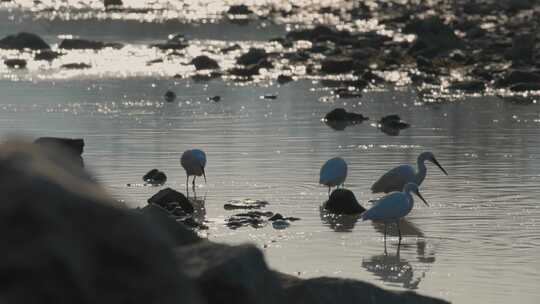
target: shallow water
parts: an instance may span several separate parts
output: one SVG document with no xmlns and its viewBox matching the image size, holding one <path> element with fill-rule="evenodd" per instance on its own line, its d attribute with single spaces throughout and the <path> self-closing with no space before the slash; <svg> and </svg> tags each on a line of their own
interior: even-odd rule
<svg viewBox="0 0 540 304">
<path fill-rule="evenodd" d="M 0 9 L 0 36 L 22 30 L 37 32 L 51 43 L 57 43 L 60 35 L 79 35 L 85 38 L 125 42 L 127 46 L 119 51 L 72 53 L 60 59 L 60 63 L 83 59 L 90 60 L 95 68 L 67 73 L 58 69 L 58 65 L 31 65 L 24 71 L 13 71 L 0 66 L 0 135 L 5 138 L 11 135 L 83 137 L 86 143 L 84 157 L 87 166 L 114 196 L 125 201 L 131 207 L 144 206 L 148 198 L 161 188 L 140 186 L 142 174 L 155 167 L 165 171 L 169 179 L 165 186 L 184 191 L 185 176 L 179 161 L 182 151 L 196 146 L 206 151 L 208 184 L 198 183 L 197 196 L 205 199 L 206 222 L 210 229 L 201 233 L 215 241 L 230 243 L 253 242 L 265 251 L 269 265 L 278 270 L 303 277 L 327 275 L 365 280 L 386 288 L 415 291 L 460 303 L 506 303 L 515 299 L 522 303 L 539 302 L 540 206 L 540 104 L 523 105 L 506 102 L 496 97 L 464 97 L 453 102 L 424 104 L 412 87 L 365 92 L 362 98 L 336 99 L 321 80 L 302 80 L 279 86 L 268 80 L 242 84 L 216 80 L 205 82 L 170 78 L 177 72 L 192 72 L 181 68 L 185 57 L 152 68 L 145 65 L 147 61 L 164 55 L 147 48 L 147 44 L 163 40 L 167 34 L 180 31 L 192 36 L 194 52 L 231 41 L 241 41 L 244 48 L 283 33 L 283 26 L 270 24 L 239 28 L 235 25 L 189 25 L 178 23 L 149 23 L 140 31 L 132 31 L 125 21 L 102 21 L 100 30 L 87 30 L 86 21 L 34 20 L 27 16 L 8 21 L 1 17 L 14 14 Z M 329 158 L 339 155 L 347 160 L 350 169 L 346 184 L 366 208 L 376 196 L 369 192 L 370 185 L 389 168 L 402 163 L 415 163 L 418 153 L 432 150 L 450 175 L 445 177 L 434 165 L 428 165 L 428 176 L 420 188 L 431 207 L 418 203 L 402 225 L 405 237 L 398 251 L 396 231 L 392 229 L 385 253 L 383 226 L 350 218 L 334 219 L 319 209 L 327 196 L 327 189 L 317 184 L 320 166 Z M 230 230 L 224 224 L 225 219 L 237 212 L 224 210 L 223 206 L 229 199 L 263 199 L 271 203 L 264 209 L 300 218 L 286 230 L 276 230 L 271 226 Z M 338 106 L 367 115 L 372 119 L 339 132 L 320 121 L 325 113 Z M 412 125 L 398 136 L 389 136 L 376 128 L 376 120 L 394 112 Z M 178 95 L 175 102 L 165 103 L 162 95 L 169 89 Z M 276 100 L 260 98 L 267 94 L 277 94 Z M 226 67 L 234 58 L 219 58 Z M 216 95 L 222 96 L 218 103 L 206 99 Z M 14 56 L 8 51 L 0 51 L 1 56 Z"/>
<path fill-rule="evenodd" d="M 170 80 L 138 79 L 73 80 L 50 82 L 1 82 L 0 128 L 3 134 L 23 133 L 29 136 L 65 136 L 86 138 L 85 162 L 112 194 L 124 200 L 131 206 L 140 206 L 160 188 L 137 186 L 127 187 L 127 183 L 141 183 L 141 175 L 155 167 L 165 170 L 169 179 L 167 186 L 184 190 L 185 175 L 178 162 L 181 152 L 192 147 L 204 148 L 208 157 L 208 184 L 198 184 L 197 195 L 205 198 L 206 216 L 210 229 L 206 233 L 211 240 L 231 243 L 254 242 L 265 251 L 269 264 L 275 269 L 304 277 L 327 275 L 361 279 L 389 288 L 408 289 L 462 303 L 484 302 L 503 303 L 518 296 L 523 304 L 538 301 L 540 230 L 539 183 L 540 175 L 540 118 L 538 105 L 523 106 L 505 103 L 496 98 L 472 98 L 458 102 L 429 105 L 417 104 L 415 92 L 409 90 L 366 93 L 361 100 L 321 102 L 328 93 L 317 82 L 299 81 L 282 86 L 262 85 L 241 87 L 216 81 L 204 84 L 182 81 L 171 87 L 178 93 L 177 103 L 162 103 L 162 93 L 171 86 Z M 337 155 L 344 157 L 350 165 L 346 187 L 352 189 L 365 207 L 376 197 L 368 192 L 371 182 L 394 164 L 415 162 L 418 152 L 432 150 L 450 175 L 445 177 L 435 166 L 428 166 L 428 176 L 421 188 L 431 207 L 418 203 L 402 225 L 406 236 L 398 254 L 396 235 L 388 240 L 388 255 L 384 255 L 383 226 L 351 219 L 331 220 L 319 210 L 327 196 L 326 188 L 317 185 L 318 171 L 325 160 Z M 242 198 L 266 199 L 270 202 L 267 210 L 302 218 L 286 230 L 243 228 L 229 231 L 223 220 L 236 212 L 223 210 L 223 204 L 228 200 Z M 319 118 L 338 104 L 365 114 L 372 120 L 338 131 L 329 128 Z M 413 125 L 398 136 L 387 136 L 371 124 L 380 116 L 396 112 Z M 278 94 L 275 100 L 260 99 L 261 94 Z M 205 99 L 218 94 L 223 98 L 216 103 Z"/>
</svg>

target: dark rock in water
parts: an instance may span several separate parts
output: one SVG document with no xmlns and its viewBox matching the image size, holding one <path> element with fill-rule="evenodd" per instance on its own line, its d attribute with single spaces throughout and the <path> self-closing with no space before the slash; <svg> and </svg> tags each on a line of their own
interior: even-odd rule
<svg viewBox="0 0 540 304">
<path fill-rule="evenodd" d="M 30 49 L 35 50 L 50 49 L 50 47 L 43 39 L 36 35 L 31 33 L 22 32 L 17 34 L 8 36 L 0 40 L 0 49 L 18 49 L 16 50 Z"/>
<path fill-rule="evenodd" d="M 472 80 L 474 81 L 465 81 L 452 83 L 449 87 L 450 90 L 457 90 L 467 92 L 482 92 L 484 91 L 486 87 L 484 82 L 482 81 L 476 81 Z"/>
<path fill-rule="evenodd" d="M 79 49 L 87 49 L 98 50 L 109 47 L 119 49 L 123 47 L 123 45 L 119 43 L 105 43 L 100 41 L 96 41 L 81 39 L 65 39 L 57 46 L 61 49 L 66 49 L 70 50 Z"/>
<path fill-rule="evenodd" d="M 226 54 L 232 51 L 240 50 L 241 48 L 241 46 L 240 45 L 235 43 L 235 44 L 232 45 L 221 49 L 221 52 L 224 54 Z"/>
<path fill-rule="evenodd" d="M 227 12 L 228 14 L 237 15 L 246 15 L 254 13 L 246 6 L 247 5 L 241 4 L 239 5 L 234 5 L 230 6 Z"/>
<path fill-rule="evenodd" d="M 285 84 L 294 80 L 293 77 L 286 75 L 282 75 L 284 74 L 277 76 L 277 82 L 281 85 Z"/>
<path fill-rule="evenodd" d="M 209 81 L 213 79 L 219 78 L 223 75 L 222 74 L 221 72 L 213 71 L 209 73 L 205 72 L 196 73 L 191 76 L 192 79 L 196 82 L 205 82 Z M 175 78 L 179 78 L 178 75 L 175 75 Z"/>
<path fill-rule="evenodd" d="M 105 7 L 114 6 L 122 6 L 123 4 L 122 0 L 104 0 L 104 5 Z"/>
<path fill-rule="evenodd" d="M 347 73 L 352 71 L 354 67 L 354 62 L 351 58 L 345 57 L 330 57 L 325 59 L 321 63 L 321 72 L 331 74 L 338 74 Z"/>
<path fill-rule="evenodd" d="M 243 199 L 245 200 L 232 200 L 225 204 L 224 207 L 226 210 L 239 209 L 258 209 L 266 206 L 268 203 L 267 201 L 259 200 L 247 199 Z"/>
<path fill-rule="evenodd" d="M 364 212 L 365 210 L 358 202 L 353 193 L 353 192 L 347 189 L 341 189 L 337 189 L 332 192 L 328 200 L 324 205 L 325 209 L 333 213 L 340 214 L 358 214 Z"/>
<path fill-rule="evenodd" d="M 91 65 L 84 63 L 67 63 L 69 64 L 64 64 L 60 66 L 61 68 L 70 69 L 84 69 L 91 68 Z"/>
<path fill-rule="evenodd" d="M 48 147 L 11 142 L 0 145 L 0 190 L 3 196 L 0 212 L 0 236 L 4 258 L 0 260 L 2 272 L 2 301 L 6 303 L 43 303 L 51 301 L 58 303 L 202 303 L 193 282 L 175 267 L 178 263 L 173 252 L 175 241 L 167 231 L 139 213 L 127 210 L 107 195 L 105 190 L 95 183 L 91 177 L 79 167 L 71 163 L 63 153 Z"/>
<path fill-rule="evenodd" d="M 229 246 L 207 242 L 200 242 L 189 246 L 180 247 L 175 250 L 177 257 L 178 269 L 184 273 L 191 279 L 195 281 L 200 292 L 204 296 L 205 303 L 268 304 L 284 304 L 283 292 L 276 275 L 268 267 L 261 251 L 252 245 Z"/>
<path fill-rule="evenodd" d="M 408 52 L 417 55 L 421 55 L 430 58 L 435 57 L 444 52 L 463 47 L 463 41 L 455 34 L 453 29 L 448 25 L 447 25 L 438 17 L 432 17 L 424 19 L 416 19 L 411 21 L 404 27 L 403 32 L 417 35 L 417 40 Z"/>
<path fill-rule="evenodd" d="M 378 121 L 381 125 L 396 129 L 404 129 L 409 127 L 410 126 L 407 122 L 402 121 L 399 115 L 393 114 L 392 115 L 388 115 L 383 117 Z"/>
<path fill-rule="evenodd" d="M 272 212 L 266 212 L 250 211 L 250 212 L 238 214 L 232 216 L 226 220 L 226 226 L 232 229 L 237 229 L 241 227 L 251 226 L 253 228 L 260 228 L 265 226 L 267 221 L 264 217 L 272 216 Z"/>
<path fill-rule="evenodd" d="M 347 112 L 345 109 L 341 108 L 337 108 L 326 114 L 324 119 L 327 121 L 350 121 L 361 122 L 365 120 L 368 120 L 369 118 L 357 113 Z"/>
<path fill-rule="evenodd" d="M 288 228 L 290 225 L 290 224 L 287 220 L 281 219 L 277 219 L 279 220 L 274 220 L 272 223 L 272 227 L 275 229 L 280 230 Z"/>
<path fill-rule="evenodd" d="M 535 72 L 533 71 L 513 70 L 503 76 L 500 80 L 496 81 L 496 85 L 500 87 L 504 87 L 509 86 L 520 83 L 540 83 L 540 73 Z"/>
<path fill-rule="evenodd" d="M 151 45 L 151 47 L 155 47 L 161 50 L 180 50 L 185 48 L 189 46 L 187 39 L 182 35 L 181 34 L 177 34 L 168 39 L 165 43 L 159 43 Z"/>
<path fill-rule="evenodd" d="M 532 91 L 536 91 L 540 90 L 540 83 L 519 83 L 512 85 L 510 88 L 510 90 L 515 92 Z"/>
<path fill-rule="evenodd" d="M 347 99 L 352 98 L 360 98 L 362 97 L 362 93 L 361 91 L 357 89 L 345 88 L 337 88 L 332 92 L 339 98 Z"/>
<path fill-rule="evenodd" d="M 285 303 L 306 304 L 331 304 L 335 303 L 346 304 L 369 303 L 389 303 L 412 304 L 448 304 L 449 302 L 431 297 L 422 296 L 410 291 L 402 292 L 388 291 L 369 283 L 348 279 L 325 277 L 315 278 L 304 280 L 285 274 L 280 274 L 281 285 L 284 289 L 286 298 Z"/>
<path fill-rule="evenodd" d="M 27 63 L 27 61 L 23 59 L 7 59 L 3 61 L 5 62 L 4 63 L 7 67 L 17 69 L 23 69 L 26 67 Z"/>
<path fill-rule="evenodd" d="M 263 59 L 267 58 L 268 54 L 267 53 L 264 49 L 256 48 L 250 48 L 248 52 L 238 57 L 237 62 L 238 64 L 245 65 L 257 64 L 258 63 Z"/>
<path fill-rule="evenodd" d="M 170 91 L 167 91 L 164 95 L 164 99 L 168 102 L 173 102 L 176 98 L 176 94 L 172 91 L 168 90 Z"/>
<path fill-rule="evenodd" d="M 36 60 L 40 60 L 51 61 L 63 55 L 62 53 L 57 52 L 47 49 L 43 49 L 45 50 L 41 50 L 35 53 L 34 59 Z"/>
<path fill-rule="evenodd" d="M 185 195 L 175 190 L 170 188 L 166 188 L 161 190 L 148 199 L 148 204 L 155 204 L 160 206 L 166 208 L 169 203 L 178 203 L 179 205 L 186 213 L 191 214 L 194 212 L 194 207 Z"/>
<path fill-rule="evenodd" d="M 269 221 L 282 220 L 286 219 L 281 215 L 282 214 L 277 213 L 275 214 L 269 218 Z"/>
<path fill-rule="evenodd" d="M 245 67 L 239 67 L 233 68 L 228 70 L 228 73 L 232 75 L 241 77 L 246 78 L 250 78 L 254 76 L 259 74 L 259 71 L 260 67 L 256 64 L 252 64 L 254 65 L 249 65 Z"/>
<path fill-rule="evenodd" d="M 221 97 L 217 95 L 216 96 L 208 97 L 208 99 L 209 101 L 218 102 L 221 100 Z"/>
<path fill-rule="evenodd" d="M 192 58 L 191 64 L 194 65 L 197 70 L 217 69 L 221 68 L 220 67 L 216 60 L 212 59 L 207 56 L 203 55 L 199 56 L 198 56 L 193 59 Z"/>
<path fill-rule="evenodd" d="M 345 36 L 349 36 L 349 32 L 339 32 L 336 30 L 325 25 L 319 25 L 311 29 L 307 29 L 292 31 L 287 34 L 287 39 L 298 40 L 321 41 L 327 39 L 336 38 Z"/>
<path fill-rule="evenodd" d="M 144 181 L 153 185 L 162 185 L 166 183 L 167 178 L 165 173 L 156 169 L 152 169 L 142 177 Z"/>
<path fill-rule="evenodd" d="M 278 95 L 274 94 L 267 94 L 260 97 L 263 99 L 268 99 L 273 100 L 277 99 Z"/>
</svg>

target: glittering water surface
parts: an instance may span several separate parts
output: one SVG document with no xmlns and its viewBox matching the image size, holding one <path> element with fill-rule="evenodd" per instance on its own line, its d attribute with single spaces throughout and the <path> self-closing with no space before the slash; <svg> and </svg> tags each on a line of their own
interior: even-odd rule
<svg viewBox="0 0 540 304">
<path fill-rule="evenodd" d="M 284 34 L 285 26 L 259 20 L 247 26 L 229 24 L 190 24 L 190 11 L 201 12 L 195 4 L 206 5 L 205 19 L 224 12 L 227 6 L 212 7 L 207 1 L 193 2 L 186 11 L 181 9 L 186 2 L 156 1 L 148 23 L 140 27 L 134 26 L 144 14 L 104 12 L 97 1 L 71 3 L 44 1 L 36 8 L 29 2 L 0 4 L 0 37 L 24 30 L 38 33 L 55 48 L 63 35 L 125 43 L 124 48 L 98 51 L 71 51 L 51 64 L 30 60 L 25 70 L 11 70 L 0 64 L 0 135 L 5 138 L 11 135 L 77 137 L 85 138 L 84 162 L 114 196 L 133 207 L 144 206 L 148 198 L 161 188 L 141 186 L 143 175 L 153 167 L 165 171 L 169 178 L 166 186 L 184 191 L 185 176 L 179 161 L 182 151 L 195 147 L 206 150 L 208 184 L 198 184 L 197 197 L 205 199 L 207 231 L 201 232 L 212 240 L 229 243 L 253 242 L 265 251 L 269 265 L 278 270 L 303 277 L 327 275 L 365 280 L 386 288 L 415 291 L 460 303 L 507 303 L 515 299 L 522 303 L 537 303 L 540 299 L 540 261 L 540 105 L 512 103 L 493 97 L 461 97 L 452 102 L 426 103 L 412 87 L 404 86 L 399 89 L 386 88 L 364 92 L 362 98 L 338 99 L 321 79 L 304 79 L 279 86 L 263 74 L 256 82 L 235 83 L 226 79 L 195 83 L 190 77 L 172 78 L 174 74 L 191 75 L 193 67 L 185 64 L 194 56 L 206 54 L 217 59 L 224 69 L 232 66 L 236 57 L 251 46 L 265 47 L 269 51 L 284 51 L 267 39 Z M 428 176 L 420 188 L 431 207 L 418 204 L 401 225 L 405 238 L 398 249 L 396 231 L 391 230 L 385 254 L 383 226 L 349 217 L 333 218 L 319 208 L 327 197 L 327 189 L 317 184 L 320 166 L 330 157 L 341 156 L 349 163 L 349 174 L 346 185 L 367 208 L 377 196 L 369 192 L 370 185 L 388 169 L 398 164 L 415 162 L 418 153 L 432 150 L 450 175 L 445 177 L 434 165 L 428 165 Z M 301 218 L 283 231 L 271 227 L 228 229 L 223 221 L 236 212 L 224 210 L 223 206 L 228 200 L 246 198 L 268 200 L 266 210 Z M 335 106 L 368 115 L 370 120 L 338 131 L 328 126 L 320 119 Z M 180 31 L 190 38 L 190 46 L 174 57 L 147 46 Z M 396 113 L 412 125 L 397 136 L 390 136 L 377 129 L 376 122 L 382 116 Z M 60 64 L 86 61 L 92 68 L 76 71 L 61 69 Z M 223 56 L 210 51 L 238 43 L 243 49 Z M 304 15 L 287 17 L 308 20 L 319 8 L 311 0 Z M 1 59 L 16 57 L 31 58 L 32 54 L 0 50 Z M 164 102 L 163 95 L 169 89 L 177 94 L 176 102 Z M 139 9 L 151 4 L 124 0 L 128 8 Z M 301 69 L 285 62 L 275 68 Z M 60 14 L 72 13 L 77 17 L 56 16 L 52 6 Z M 218 103 L 207 99 L 217 95 L 222 98 Z M 269 10 L 271 5 L 263 1 L 260 8 Z M 276 99 L 260 98 L 266 94 L 277 95 Z M 361 26 L 377 26 L 367 21 Z M 171 11 L 187 16 L 168 15 Z M 165 61 L 147 64 L 157 58 Z"/>
<path fill-rule="evenodd" d="M 51 82 L 1 82 L 0 127 L 4 135 L 16 133 L 31 136 L 65 136 L 86 138 L 85 162 L 114 195 L 133 206 L 143 206 L 147 198 L 160 189 L 152 187 L 126 187 L 127 183 L 141 183 L 141 176 L 154 166 L 169 174 L 167 186 L 184 190 L 185 175 L 178 162 L 181 152 L 192 147 L 204 148 L 208 155 L 207 184 L 198 185 L 197 195 L 205 199 L 208 236 L 212 240 L 231 243 L 252 242 L 264 249 L 270 265 L 278 270 L 306 277 L 325 275 L 363 279 L 389 288 L 410 289 L 462 303 L 485 302 L 503 303 L 516 296 L 524 303 L 533 303 L 538 299 L 540 231 L 539 183 L 540 175 L 540 118 L 538 105 L 525 106 L 505 103 L 496 98 L 471 98 L 460 102 L 425 105 L 418 104 L 416 94 L 409 90 L 366 93 L 361 100 L 322 102 L 327 92 L 317 82 L 301 81 L 284 85 L 251 85 L 242 87 L 217 81 L 202 84 L 185 81 L 174 83 L 167 79 L 140 78 L 134 79 L 75 80 Z M 381 226 L 351 218 L 333 219 L 319 210 L 327 196 L 326 189 L 317 185 L 319 168 L 329 158 L 340 155 L 349 162 L 349 175 L 346 184 L 366 207 L 375 197 L 368 190 L 373 181 L 387 169 L 397 164 L 414 162 L 419 152 L 432 150 L 451 175 L 445 176 L 434 166 L 428 166 L 428 177 L 421 187 L 431 207 L 418 204 L 402 226 L 406 237 L 398 252 L 395 230 L 385 253 Z M 302 218 L 286 230 L 242 228 L 229 231 L 223 220 L 235 212 L 222 209 L 226 200 L 243 198 L 265 199 L 271 203 L 265 209 Z M 319 118 L 337 105 L 369 115 L 370 121 L 338 131 L 328 127 Z M 413 125 L 398 136 L 386 135 L 370 124 L 387 113 L 397 113 Z M 168 88 L 177 92 L 177 102 L 164 104 L 161 94 Z M 278 94 L 275 100 L 260 99 L 263 94 Z M 207 96 L 221 95 L 221 102 L 208 101 Z"/>
</svg>

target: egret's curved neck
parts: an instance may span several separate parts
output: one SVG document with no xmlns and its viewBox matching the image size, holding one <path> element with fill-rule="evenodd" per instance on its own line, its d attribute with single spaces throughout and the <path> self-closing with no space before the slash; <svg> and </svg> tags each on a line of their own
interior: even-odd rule
<svg viewBox="0 0 540 304">
<path fill-rule="evenodd" d="M 410 189 L 406 189 L 405 192 L 409 206 L 409 210 L 413 210 L 412 209 L 414 205 L 414 202 L 413 197 L 411 193 L 411 190 Z"/>
<path fill-rule="evenodd" d="M 421 157 L 419 157 L 417 161 L 417 166 L 418 166 L 416 174 L 416 184 L 419 185 L 422 183 L 426 176 L 427 170 L 425 163 L 425 159 Z"/>
</svg>

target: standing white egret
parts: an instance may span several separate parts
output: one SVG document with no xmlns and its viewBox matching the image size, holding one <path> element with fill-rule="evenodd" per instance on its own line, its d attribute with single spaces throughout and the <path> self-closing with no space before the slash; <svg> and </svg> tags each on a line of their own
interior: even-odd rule
<svg viewBox="0 0 540 304">
<path fill-rule="evenodd" d="M 319 183 L 323 185 L 328 186 L 329 190 L 328 191 L 330 195 L 331 187 L 342 185 L 346 179 L 347 175 L 347 163 L 343 159 L 339 157 L 335 157 L 327 161 L 322 167 L 320 171 L 320 178 Z"/>
<path fill-rule="evenodd" d="M 186 180 L 186 191 L 188 191 L 189 176 L 194 176 L 192 184 L 195 190 L 195 180 L 197 176 L 203 176 L 206 184 L 205 168 L 206 164 L 206 154 L 202 150 L 196 149 L 186 150 L 182 155 L 180 161 L 183 168 L 185 169 L 187 177 Z"/>
<path fill-rule="evenodd" d="M 445 169 L 438 162 L 432 152 L 423 152 L 418 156 L 417 161 L 418 171 L 412 165 L 401 165 L 394 168 L 389 171 L 382 176 L 372 185 L 371 189 L 373 193 L 377 193 L 382 192 L 387 193 L 395 191 L 400 191 L 403 189 L 404 185 L 410 182 L 420 186 L 426 176 L 427 170 L 425 163 L 426 160 L 430 161 L 440 168 L 444 174 L 448 175 Z"/>
<path fill-rule="evenodd" d="M 362 214 L 362 220 L 383 220 L 385 225 L 384 234 L 384 239 L 386 239 L 387 222 L 395 222 L 397 225 L 400 242 L 402 238 L 399 223 L 400 219 L 408 214 L 412 209 L 414 205 L 414 201 L 411 192 L 416 194 L 428 206 L 429 206 L 418 190 L 418 186 L 414 183 L 407 183 L 403 188 L 402 192 L 394 192 L 383 197 L 372 207 Z"/>
</svg>

